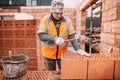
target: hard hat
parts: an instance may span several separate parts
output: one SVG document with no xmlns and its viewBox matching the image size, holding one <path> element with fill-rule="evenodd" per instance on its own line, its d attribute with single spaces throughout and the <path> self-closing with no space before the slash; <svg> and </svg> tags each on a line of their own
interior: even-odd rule
<svg viewBox="0 0 120 80">
<path fill-rule="evenodd" d="M 51 5 L 51 10 L 49 11 L 54 12 L 63 12 L 64 10 L 64 4 L 63 0 L 52 0 Z"/>
</svg>

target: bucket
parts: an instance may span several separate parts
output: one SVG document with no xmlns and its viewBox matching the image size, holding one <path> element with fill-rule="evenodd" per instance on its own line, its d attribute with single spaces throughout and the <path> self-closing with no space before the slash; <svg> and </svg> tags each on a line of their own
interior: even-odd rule
<svg viewBox="0 0 120 80">
<path fill-rule="evenodd" d="M 4 71 L 4 75 L 9 78 L 15 78 L 20 77 L 25 74 L 27 66 L 27 64 L 26 64 L 29 58 L 25 55 L 21 54 L 15 54 L 17 55 L 13 55 L 10 57 L 5 57 L 1 59 L 2 65 L 4 70 L 2 71 Z"/>
</svg>

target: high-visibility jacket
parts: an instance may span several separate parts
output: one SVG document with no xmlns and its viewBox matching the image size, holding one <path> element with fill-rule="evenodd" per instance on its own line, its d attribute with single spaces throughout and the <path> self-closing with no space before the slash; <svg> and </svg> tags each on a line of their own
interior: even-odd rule
<svg viewBox="0 0 120 80">
<path fill-rule="evenodd" d="M 48 15 L 42 18 L 38 32 L 39 33 L 45 33 L 49 35 L 50 36 L 58 37 L 56 36 L 58 36 L 57 33 L 55 25 L 53 21 L 50 17 L 50 15 Z M 64 37 L 62 38 L 67 39 L 69 35 L 71 35 L 75 33 L 75 31 L 73 27 L 72 22 L 69 18 L 65 17 L 64 16 L 65 21 L 62 21 L 60 24 L 59 33 L 59 37 Z M 57 45 L 55 43 L 51 44 L 50 44 L 43 42 L 42 43 L 42 55 L 45 57 L 52 59 L 56 59 Z M 67 43 L 63 44 L 65 45 L 59 46 L 58 50 L 57 57 L 59 60 L 61 58 L 61 54 L 64 53 L 68 52 L 67 51 L 67 47 L 68 49 Z"/>
</svg>

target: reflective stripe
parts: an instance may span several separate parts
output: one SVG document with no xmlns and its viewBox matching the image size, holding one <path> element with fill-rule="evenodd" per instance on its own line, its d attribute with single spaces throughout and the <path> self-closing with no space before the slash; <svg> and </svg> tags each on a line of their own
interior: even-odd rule
<svg viewBox="0 0 120 80">
<path fill-rule="evenodd" d="M 47 32 L 47 30 L 44 26 L 40 26 L 39 29 L 39 30 L 43 32 Z"/>
<path fill-rule="evenodd" d="M 51 48 L 57 48 L 57 45 L 54 46 L 44 42 L 42 42 L 43 45 L 48 47 Z M 59 46 L 59 48 L 63 48 L 67 46 L 67 44 L 65 42 L 63 45 Z"/>
<path fill-rule="evenodd" d="M 74 28 L 72 27 L 69 28 L 69 33 L 74 32 Z"/>
<path fill-rule="evenodd" d="M 46 17 L 47 29 L 47 33 L 50 34 L 50 15 L 47 15 Z"/>
<path fill-rule="evenodd" d="M 65 17 L 64 16 L 66 27 L 66 37 L 68 38 L 69 31 L 68 24 L 68 19 Z"/>
</svg>

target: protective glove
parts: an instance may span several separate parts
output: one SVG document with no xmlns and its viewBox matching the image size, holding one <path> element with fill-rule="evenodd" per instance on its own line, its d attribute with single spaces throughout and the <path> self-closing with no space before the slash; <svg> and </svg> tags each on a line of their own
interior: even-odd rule
<svg viewBox="0 0 120 80">
<path fill-rule="evenodd" d="M 86 52 L 80 49 L 79 50 L 78 48 L 77 53 L 81 55 L 88 56 L 89 57 L 91 55 Z"/>
<path fill-rule="evenodd" d="M 54 40 L 57 45 L 59 45 L 59 46 L 64 44 L 64 39 L 61 37 L 55 37 L 55 39 Z"/>
</svg>

